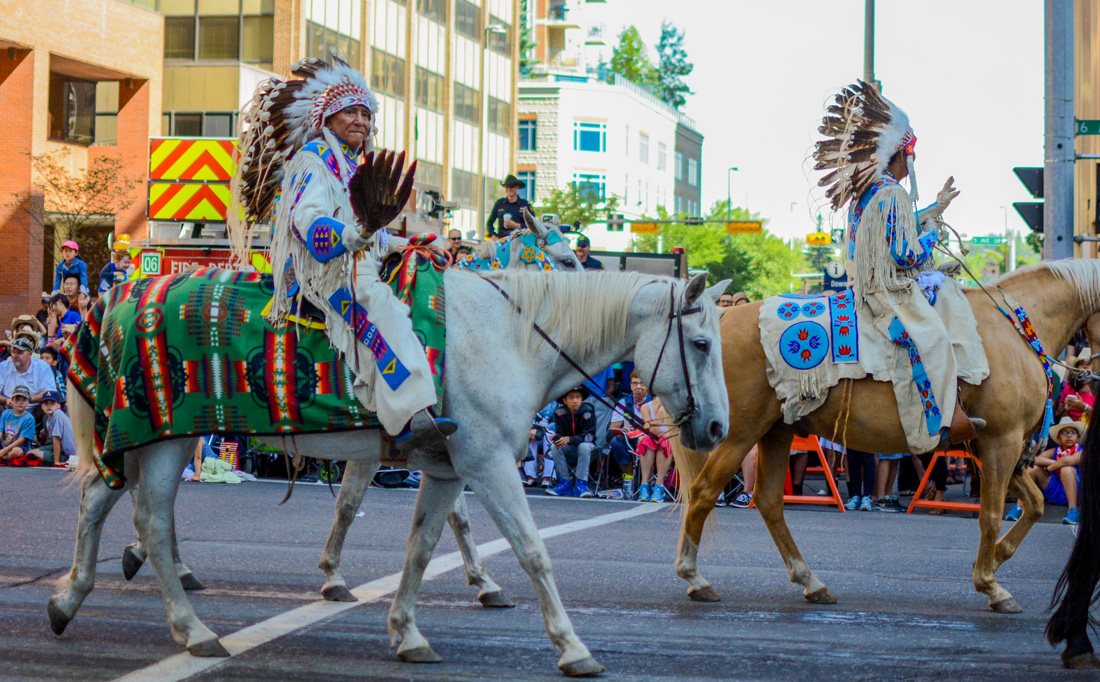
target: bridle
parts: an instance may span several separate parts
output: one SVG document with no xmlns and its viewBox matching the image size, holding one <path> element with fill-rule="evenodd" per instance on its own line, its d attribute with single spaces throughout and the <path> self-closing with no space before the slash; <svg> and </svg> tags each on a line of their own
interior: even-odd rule
<svg viewBox="0 0 1100 682">
<path fill-rule="evenodd" d="M 648 386 L 651 388 L 659 368 L 673 328 L 673 321 L 675 320 L 680 349 L 681 367 L 688 392 L 686 408 L 675 415 L 667 425 L 679 427 L 698 413 L 698 407 L 693 393 L 684 344 L 683 317 L 701 312 L 702 308 L 698 305 L 676 309 L 675 283 L 670 283 L 669 288 L 670 311 L 665 337 Z M 594 378 L 588 373 L 543 330 L 537 323 L 533 322 L 534 331 L 574 369 L 580 373 L 589 383 Z M 637 429 L 657 440 L 662 436 L 645 429 L 644 423 L 631 412 L 623 411 L 624 419 Z M 493 279 L 483 278 L 511 304 L 517 313 L 523 313 L 520 307 Z M 617 406 L 602 395 L 592 395 L 600 402 L 611 410 L 615 410 Z"/>
</svg>

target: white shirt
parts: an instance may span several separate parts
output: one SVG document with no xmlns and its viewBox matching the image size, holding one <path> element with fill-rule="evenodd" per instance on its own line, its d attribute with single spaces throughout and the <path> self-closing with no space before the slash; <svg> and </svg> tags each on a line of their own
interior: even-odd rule
<svg viewBox="0 0 1100 682">
<path fill-rule="evenodd" d="M 10 398 L 14 389 L 20 385 L 26 385 L 32 396 L 46 390 L 56 391 L 57 387 L 53 371 L 50 365 L 41 359 L 32 357 L 26 372 L 21 374 L 17 371 L 11 358 L 7 359 L 0 363 L 0 395 Z M 31 403 L 27 409 L 33 408 L 38 403 Z"/>
</svg>

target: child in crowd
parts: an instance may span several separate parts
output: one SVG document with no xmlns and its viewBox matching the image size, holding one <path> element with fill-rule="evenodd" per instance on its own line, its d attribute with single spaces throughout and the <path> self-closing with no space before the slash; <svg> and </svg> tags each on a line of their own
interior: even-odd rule
<svg viewBox="0 0 1100 682">
<path fill-rule="evenodd" d="M 126 248 L 128 242 L 118 241 L 115 245 L 112 261 L 107 263 L 100 272 L 100 278 L 97 290 L 100 296 L 106 293 L 116 284 L 123 283 L 129 281 L 129 274 L 131 262 L 131 255 Z"/>
<path fill-rule="evenodd" d="M 50 441 L 29 453 L 37 456 L 46 464 L 52 464 L 56 466 L 75 465 L 76 447 L 74 435 L 71 422 L 68 416 L 61 408 L 61 395 L 55 391 L 47 391 L 43 397 L 41 403 L 42 408 L 47 417 L 46 426 Z"/>
<path fill-rule="evenodd" d="M 527 457 L 520 465 L 520 474 L 525 486 L 533 486 L 538 484 L 541 470 L 541 487 L 546 488 L 550 487 L 554 473 L 554 465 L 551 453 L 551 440 L 554 436 L 552 419 L 557 403 L 550 403 L 537 413 L 533 421 L 530 432 Z"/>
<path fill-rule="evenodd" d="M 654 397 L 651 401 L 643 404 L 641 409 L 645 430 L 660 435 L 656 441 L 648 432 L 642 436 L 638 444 L 638 451 L 640 458 L 641 483 L 638 500 L 661 503 L 665 502 L 667 491 L 664 485 L 672 460 L 671 449 L 667 436 L 670 419 L 659 398 Z M 657 474 L 655 482 L 650 486 L 649 479 L 656 463 Z"/>
<path fill-rule="evenodd" d="M 849 510 L 872 511 L 876 466 L 875 455 L 848 448 L 847 453 L 847 461 L 846 470 L 848 477 L 848 488 L 849 498 L 845 506 Z"/>
<path fill-rule="evenodd" d="M 78 256 L 79 245 L 71 239 L 62 244 L 61 250 L 62 260 L 56 267 L 53 293 L 60 293 L 64 280 L 68 275 L 73 274 L 77 275 L 78 286 L 80 291 L 88 293 L 87 263 Z"/>
<path fill-rule="evenodd" d="M 580 386 L 568 391 L 560 400 L 561 406 L 556 409 L 553 416 L 554 434 L 552 438 L 554 467 L 560 482 L 554 487 L 546 490 L 547 494 L 558 496 L 593 497 L 587 486 L 591 456 L 595 445 L 596 418 L 592 406 L 584 402 L 588 392 L 585 387 Z"/>
<path fill-rule="evenodd" d="M 1059 423 L 1051 428 L 1049 434 L 1051 439 L 1058 443 L 1058 447 L 1045 451 L 1035 458 L 1035 463 L 1026 472 L 1043 492 L 1044 499 L 1053 505 L 1070 507 L 1062 523 L 1068 525 L 1077 525 L 1080 519 L 1077 505 L 1079 478 L 1079 470 L 1083 453 L 1079 442 L 1085 431 L 1085 424 L 1064 416 Z M 1006 516 L 1007 520 L 1016 521 L 1022 516 L 1023 509 L 1017 504 Z"/>
<path fill-rule="evenodd" d="M 13 389 L 11 399 L 12 407 L 0 413 L 0 463 L 10 464 L 22 460 L 26 452 L 35 447 L 35 419 L 27 410 L 30 399 L 30 392 L 28 386 L 20 385 Z"/>
<path fill-rule="evenodd" d="M 41 352 L 41 359 L 51 367 L 57 387 L 59 396 L 58 401 L 61 405 L 62 410 L 64 410 L 67 397 L 66 392 L 67 388 L 66 383 L 65 371 L 61 368 L 61 361 L 57 349 L 47 345 Z"/>
</svg>

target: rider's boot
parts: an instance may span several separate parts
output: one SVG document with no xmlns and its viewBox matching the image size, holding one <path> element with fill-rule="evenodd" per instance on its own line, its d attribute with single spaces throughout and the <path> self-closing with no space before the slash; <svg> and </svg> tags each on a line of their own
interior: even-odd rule
<svg viewBox="0 0 1100 682">
<path fill-rule="evenodd" d="M 981 418 L 967 416 L 963 410 L 960 402 L 956 401 L 950 427 L 944 430 L 937 450 L 945 449 L 950 445 L 962 443 L 973 439 L 986 425 L 986 421 Z"/>
<path fill-rule="evenodd" d="M 456 422 L 447 418 L 438 418 L 433 415 L 428 407 L 415 414 L 403 430 L 395 437 L 395 445 L 400 452 L 407 452 L 431 444 L 441 444 L 451 435 L 457 431 L 458 426 Z"/>
</svg>

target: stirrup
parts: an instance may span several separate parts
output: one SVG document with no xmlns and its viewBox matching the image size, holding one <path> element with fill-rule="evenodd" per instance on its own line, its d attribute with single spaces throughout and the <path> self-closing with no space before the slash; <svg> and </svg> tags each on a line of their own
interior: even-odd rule
<svg viewBox="0 0 1100 682">
<path fill-rule="evenodd" d="M 985 428 L 987 423 L 984 419 L 975 417 L 968 417 L 962 410 L 957 403 L 950 427 L 943 432 L 940 442 L 937 447 L 938 451 L 945 450 L 948 446 L 965 442 L 975 438 L 978 432 Z"/>
<path fill-rule="evenodd" d="M 448 418 L 436 418 L 428 410 L 424 409 L 416 413 L 405 428 L 395 439 L 395 444 L 398 450 L 404 453 L 435 442 L 440 443 L 458 430 L 457 422 Z"/>
</svg>

